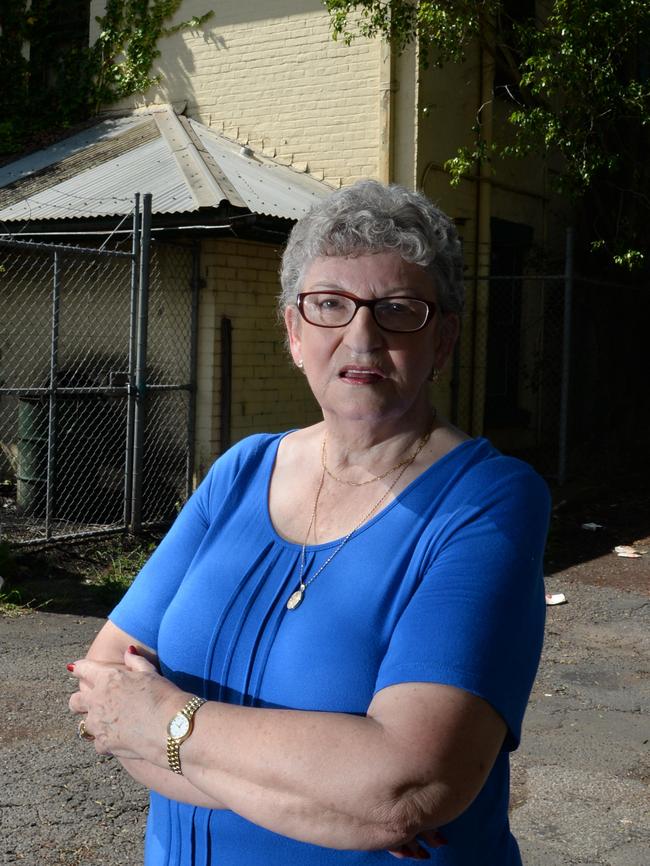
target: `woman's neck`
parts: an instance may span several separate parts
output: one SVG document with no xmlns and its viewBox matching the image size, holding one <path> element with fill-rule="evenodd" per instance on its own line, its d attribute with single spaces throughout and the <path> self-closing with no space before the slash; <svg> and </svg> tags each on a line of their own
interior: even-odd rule
<svg viewBox="0 0 650 866">
<path fill-rule="evenodd" d="M 428 405 L 410 417 L 403 416 L 396 420 L 384 419 L 380 423 L 376 421 L 341 419 L 325 414 L 323 429 L 325 440 L 324 456 L 328 469 L 335 474 L 344 473 L 348 481 L 362 480 L 363 473 L 377 476 L 408 455 L 435 426 L 435 410 Z"/>
</svg>

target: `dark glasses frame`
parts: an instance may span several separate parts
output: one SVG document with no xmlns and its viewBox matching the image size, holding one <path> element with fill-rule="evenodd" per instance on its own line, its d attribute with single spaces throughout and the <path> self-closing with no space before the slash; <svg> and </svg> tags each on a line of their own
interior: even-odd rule
<svg viewBox="0 0 650 866">
<path fill-rule="evenodd" d="M 307 322 L 317 327 L 328 328 L 338 328 L 345 327 L 350 324 L 361 306 L 369 308 L 374 320 L 378 327 L 385 331 L 393 333 L 415 333 L 427 326 L 434 316 L 437 310 L 436 304 L 422 299 L 408 296 L 391 296 L 367 300 L 361 299 L 352 294 L 342 291 L 329 291 L 321 290 L 301 293 L 297 294 L 297 306 L 301 316 Z M 423 323 L 419 326 L 411 330 L 404 330 L 387 328 L 378 321 L 375 309 L 376 305 L 392 301 L 399 301 L 412 300 L 427 306 L 427 314 Z M 347 322 L 337 325 L 328 325 L 311 321 L 306 315 L 304 309 L 305 299 L 313 295 L 323 295 L 323 294 L 347 298 L 355 304 L 354 312 Z"/>
</svg>

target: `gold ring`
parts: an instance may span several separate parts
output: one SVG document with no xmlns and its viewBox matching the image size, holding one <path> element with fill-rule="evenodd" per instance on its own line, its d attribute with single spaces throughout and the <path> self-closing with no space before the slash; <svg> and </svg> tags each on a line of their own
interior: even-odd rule
<svg viewBox="0 0 650 866">
<path fill-rule="evenodd" d="M 85 720 L 81 719 L 78 725 L 78 737 L 88 741 L 92 741 L 96 738 L 86 730 Z"/>
</svg>

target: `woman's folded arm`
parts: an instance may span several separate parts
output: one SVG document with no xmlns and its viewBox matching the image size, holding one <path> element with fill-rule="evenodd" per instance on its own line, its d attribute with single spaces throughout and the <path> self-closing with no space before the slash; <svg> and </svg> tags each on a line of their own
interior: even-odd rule
<svg viewBox="0 0 650 866">
<path fill-rule="evenodd" d="M 375 695 L 366 715 L 242 707 L 215 702 L 206 703 L 195 713 L 193 734 L 180 747 L 183 778 L 167 771 L 166 725 L 191 696 L 160 676 L 148 660 L 125 652 L 120 663 L 105 665 L 130 638 L 107 626 L 107 634 L 94 643 L 87 658 L 74 667 L 83 689 L 70 702 L 76 712 L 88 710 L 88 729 L 97 736 L 97 749 L 116 753 L 138 780 L 174 799 L 225 807 L 266 828 L 303 841 L 343 849 L 394 849 L 423 831 L 441 826 L 462 813 L 480 791 L 503 743 L 506 726 L 499 714 L 484 700 L 458 688 L 430 683 L 403 683 L 385 688 Z"/>
<path fill-rule="evenodd" d="M 345 714 L 257 709 L 208 702 L 197 714 L 195 732 L 181 748 L 184 773 L 197 788 L 224 802 L 232 810 L 269 829 L 308 842 L 336 848 L 371 849 L 394 848 L 427 829 L 437 828 L 461 814 L 479 793 L 503 743 L 506 725 L 493 708 L 480 698 L 453 687 L 427 683 L 409 683 L 388 687 L 377 694 L 365 717 Z"/>
</svg>

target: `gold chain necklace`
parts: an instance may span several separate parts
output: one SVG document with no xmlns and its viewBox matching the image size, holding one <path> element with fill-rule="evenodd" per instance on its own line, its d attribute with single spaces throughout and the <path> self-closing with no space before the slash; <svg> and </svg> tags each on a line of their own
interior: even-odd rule
<svg viewBox="0 0 650 866">
<path fill-rule="evenodd" d="M 418 449 L 413 456 L 408 456 L 380 475 L 370 477 L 372 478 L 359 482 L 349 481 L 336 476 L 328 467 L 326 461 L 326 434 L 325 434 L 321 450 L 321 465 L 324 472 L 335 481 L 341 484 L 354 487 L 359 487 L 382 480 L 395 471 L 404 466 L 410 465 L 422 449 L 428 440 L 431 434 L 431 427 L 436 418 L 437 410 L 434 408 L 428 433 L 423 437 L 424 443 L 418 446 Z"/>
<path fill-rule="evenodd" d="M 344 538 L 325 561 L 307 581 L 303 581 L 304 573 L 306 548 L 309 536 L 315 521 L 319 499 L 324 483 L 326 472 L 325 466 L 323 468 L 306 534 L 301 548 L 299 582 L 299 588 L 292 593 L 287 602 L 286 607 L 291 611 L 299 607 L 304 598 L 306 588 L 313 583 L 316 579 L 346 544 L 353 534 L 363 525 L 385 500 L 428 442 L 432 432 L 431 427 L 426 434 L 422 437 L 416 449 L 411 456 L 400 464 L 401 469 L 380 498 L 364 516 Z M 325 438 L 322 445 L 324 451 Z M 392 471 L 399 467 L 393 467 Z"/>
</svg>

